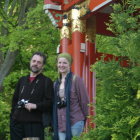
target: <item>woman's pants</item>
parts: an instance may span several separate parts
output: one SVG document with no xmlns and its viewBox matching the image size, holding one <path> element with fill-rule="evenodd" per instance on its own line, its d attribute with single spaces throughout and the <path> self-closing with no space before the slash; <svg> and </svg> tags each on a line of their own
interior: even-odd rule
<svg viewBox="0 0 140 140">
<path fill-rule="evenodd" d="M 83 132 L 84 128 L 84 121 L 79 121 L 77 122 L 72 126 L 71 127 L 72 136 L 81 136 L 79 135 Z M 59 140 L 65 140 L 66 136 L 66 133 L 64 132 L 59 132 Z"/>
</svg>

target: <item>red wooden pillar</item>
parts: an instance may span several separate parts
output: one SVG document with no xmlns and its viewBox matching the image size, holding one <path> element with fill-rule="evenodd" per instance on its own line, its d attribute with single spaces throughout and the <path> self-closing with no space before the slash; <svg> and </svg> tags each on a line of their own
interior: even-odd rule
<svg viewBox="0 0 140 140">
<path fill-rule="evenodd" d="M 75 5 L 72 10 L 71 12 L 72 28 L 72 50 L 73 62 L 73 66 L 72 68 L 73 72 L 81 77 L 82 77 L 83 69 L 84 59 L 84 55 L 86 55 L 82 52 L 81 43 L 85 43 L 85 20 L 81 20 L 79 19 L 80 17 L 80 9 L 79 11 L 78 6 Z"/>
<path fill-rule="evenodd" d="M 86 63 L 86 81 L 88 82 L 86 82 L 88 90 L 89 97 L 90 101 L 90 108 L 89 113 L 90 111 L 90 116 L 95 116 L 95 112 L 93 104 L 95 102 L 96 90 L 96 85 L 95 72 L 91 72 L 90 69 L 91 65 L 95 63 L 96 61 L 96 53 L 95 42 L 96 26 L 96 22 L 95 17 L 89 19 L 87 20 L 86 29 L 87 27 L 86 36 L 86 60 L 87 58 Z M 95 127 L 95 123 L 94 125 L 91 121 L 93 119 L 89 120 L 88 125 L 88 126 L 93 127 Z"/>
<path fill-rule="evenodd" d="M 71 30 L 69 26 L 70 26 L 70 20 L 68 19 L 68 15 L 65 13 L 63 16 L 63 27 L 61 28 L 60 35 L 60 40 L 61 38 L 60 43 L 60 48 L 61 46 L 60 51 L 61 52 L 66 52 L 71 53 L 69 46 L 71 42 Z"/>
</svg>

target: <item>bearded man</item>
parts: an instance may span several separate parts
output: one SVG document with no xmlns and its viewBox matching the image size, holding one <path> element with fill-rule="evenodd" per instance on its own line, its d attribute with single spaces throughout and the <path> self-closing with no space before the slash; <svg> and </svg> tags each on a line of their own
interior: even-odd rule
<svg viewBox="0 0 140 140">
<path fill-rule="evenodd" d="M 46 62 L 46 57 L 43 53 L 39 52 L 37 52 L 32 55 L 30 62 L 30 74 L 26 76 L 21 77 L 18 82 L 16 86 L 12 101 L 12 106 L 10 118 L 10 134 L 11 140 L 23 140 L 23 138 L 32 137 L 37 137 L 41 140 L 44 140 L 44 127 L 42 121 L 42 117 L 44 112 L 46 112 L 50 115 L 51 115 L 52 101 L 53 87 L 53 83 L 51 79 L 47 77 L 42 74 L 43 69 Z"/>
</svg>

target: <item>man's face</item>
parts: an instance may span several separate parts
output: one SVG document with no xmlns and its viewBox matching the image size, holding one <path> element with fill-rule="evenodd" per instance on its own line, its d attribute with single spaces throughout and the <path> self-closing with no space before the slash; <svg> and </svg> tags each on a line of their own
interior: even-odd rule
<svg viewBox="0 0 140 140">
<path fill-rule="evenodd" d="M 34 73 L 38 73 L 42 71 L 44 65 L 43 62 L 43 57 L 42 57 L 38 55 L 34 55 L 31 60 L 30 63 L 30 70 Z"/>
</svg>

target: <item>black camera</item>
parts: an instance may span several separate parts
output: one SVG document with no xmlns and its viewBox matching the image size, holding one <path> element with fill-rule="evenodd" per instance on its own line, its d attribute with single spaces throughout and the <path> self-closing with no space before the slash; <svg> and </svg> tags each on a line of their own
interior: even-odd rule
<svg viewBox="0 0 140 140">
<path fill-rule="evenodd" d="M 63 101 L 59 96 L 57 102 L 57 107 L 60 109 L 64 107 L 66 107 L 67 104 L 66 99 L 65 97 Z"/>
<path fill-rule="evenodd" d="M 26 106 L 24 105 L 28 103 L 28 100 L 20 99 L 22 100 L 18 101 L 17 106 L 17 108 L 24 108 Z"/>
</svg>

